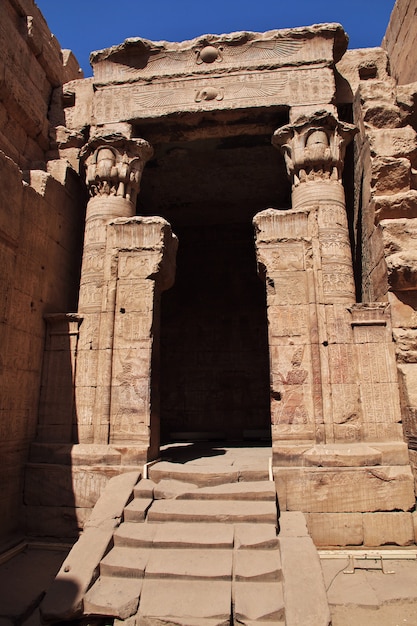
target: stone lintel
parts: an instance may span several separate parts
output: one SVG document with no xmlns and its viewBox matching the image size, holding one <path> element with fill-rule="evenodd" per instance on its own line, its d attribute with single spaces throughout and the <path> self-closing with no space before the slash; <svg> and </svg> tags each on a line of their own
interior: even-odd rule
<svg viewBox="0 0 417 626">
<path fill-rule="evenodd" d="M 209 34 L 178 43 L 162 41 L 152 41 L 141 38 L 132 38 L 125 40 L 122 44 L 92 53 L 90 58 L 94 71 L 94 80 L 96 84 L 116 83 L 147 79 L 154 77 L 203 74 L 236 70 L 244 68 L 257 68 L 306 65 L 319 61 L 329 64 L 339 61 L 347 48 L 347 37 L 340 24 L 330 23 L 291 29 L 273 30 L 262 33 L 252 32 L 236 32 L 228 34 L 216 35 Z"/>
</svg>

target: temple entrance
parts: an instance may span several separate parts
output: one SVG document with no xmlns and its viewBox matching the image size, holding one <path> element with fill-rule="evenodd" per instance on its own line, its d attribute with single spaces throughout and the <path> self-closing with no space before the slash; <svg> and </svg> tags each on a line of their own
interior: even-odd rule
<svg viewBox="0 0 417 626">
<path fill-rule="evenodd" d="M 271 132 L 268 128 L 260 134 L 234 136 L 184 141 L 157 142 L 151 134 L 141 131 L 156 148 L 154 160 L 149 163 L 143 176 L 139 212 L 161 216 L 168 220 L 179 240 L 175 285 L 162 295 L 161 313 L 160 407 L 162 443 L 178 440 L 268 440 L 270 435 L 269 363 L 265 287 L 257 275 L 252 217 L 259 211 L 271 206 L 288 207 L 289 189 L 280 155 L 272 147 L 270 141 Z M 276 128 L 277 112 L 264 117 L 263 123 Z"/>
<path fill-rule="evenodd" d="M 163 440 L 196 438 L 233 439 L 269 437 L 269 385 L 268 348 L 264 286 L 257 276 L 251 223 L 247 224 L 200 225 L 181 229 L 176 285 L 163 295 L 161 325 L 161 420 Z"/>
</svg>

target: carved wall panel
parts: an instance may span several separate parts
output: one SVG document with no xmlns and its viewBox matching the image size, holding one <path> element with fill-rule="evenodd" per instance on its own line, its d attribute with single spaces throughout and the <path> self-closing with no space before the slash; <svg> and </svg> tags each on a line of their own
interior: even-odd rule
<svg viewBox="0 0 417 626">
<path fill-rule="evenodd" d="M 126 120 L 153 118 L 165 114 L 178 112 L 178 110 L 192 112 L 243 108 L 257 106 L 296 105 L 315 105 L 319 107 L 332 102 L 335 88 L 333 73 L 328 67 L 313 69 L 295 69 L 233 74 L 225 76 L 191 77 L 187 79 L 172 79 L 168 82 L 155 81 L 148 84 L 98 87 L 94 97 L 94 117 L 98 125 Z"/>
</svg>

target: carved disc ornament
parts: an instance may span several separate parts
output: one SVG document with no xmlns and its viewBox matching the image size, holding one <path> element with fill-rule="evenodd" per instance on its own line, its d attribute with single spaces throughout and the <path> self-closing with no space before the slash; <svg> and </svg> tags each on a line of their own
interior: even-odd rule
<svg viewBox="0 0 417 626">
<path fill-rule="evenodd" d="M 201 49 L 195 49 L 196 59 L 196 63 L 199 64 L 205 63 L 210 64 L 216 61 L 221 62 L 223 59 L 222 54 L 223 48 L 222 46 L 216 47 L 211 45 L 207 45 Z"/>
</svg>

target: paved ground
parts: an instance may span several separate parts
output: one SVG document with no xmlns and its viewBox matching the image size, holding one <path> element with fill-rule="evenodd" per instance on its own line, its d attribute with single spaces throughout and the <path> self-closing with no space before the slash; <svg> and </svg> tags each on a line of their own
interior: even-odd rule
<svg viewBox="0 0 417 626">
<path fill-rule="evenodd" d="M 348 567 L 348 559 L 321 559 L 328 597 L 332 615 L 332 626 L 417 626 L 417 560 L 384 560 L 384 570 L 395 572 L 391 574 L 382 574 L 379 561 L 356 561 L 357 567 L 354 574 L 343 574 L 344 570 Z"/>
<path fill-rule="evenodd" d="M 0 626 L 18 625 L 35 626 L 41 624 L 37 608 L 45 593 L 55 576 L 70 548 L 52 546 L 48 549 L 33 546 L 28 547 L 8 561 L 0 564 Z"/>
</svg>

